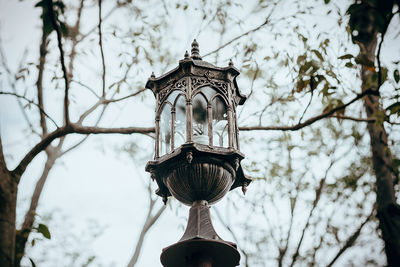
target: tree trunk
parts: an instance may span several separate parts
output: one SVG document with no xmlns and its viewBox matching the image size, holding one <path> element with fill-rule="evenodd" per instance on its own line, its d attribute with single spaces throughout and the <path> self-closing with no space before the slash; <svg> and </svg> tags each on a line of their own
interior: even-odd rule
<svg viewBox="0 0 400 267">
<path fill-rule="evenodd" d="M 2 149 L 1 136 L 0 138 L 0 266 L 5 267 L 14 267 L 15 234 L 16 206 L 18 185 L 17 180 L 11 174 L 7 169 Z"/>
<path fill-rule="evenodd" d="M 367 127 L 369 132 L 373 166 L 376 177 L 377 211 L 377 216 L 379 220 L 379 229 L 381 230 L 383 241 L 384 239 L 388 266 L 400 266 L 400 206 L 396 204 L 394 188 L 394 178 L 393 165 L 391 153 L 387 141 L 388 137 L 383 124 L 377 120 L 377 123 L 369 123 Z M 368 118 L 374 119 L 379 118 L 384 111 L 381 106 L 379 92 L 375 95 L 369 95 L 364 98 L 364 105 L 366 112 Z M 367 90 L 371 82 L 368 83 L 369 78 L 375 74 L 365 66 L 362 66 L 361 74 L 362 82 L 362 89 Z M 375 62 L 375 56 L 377 40 L 377 34 L 372 41 L 365 45 L 367 55 L 369 60 Z"/>
</svg>

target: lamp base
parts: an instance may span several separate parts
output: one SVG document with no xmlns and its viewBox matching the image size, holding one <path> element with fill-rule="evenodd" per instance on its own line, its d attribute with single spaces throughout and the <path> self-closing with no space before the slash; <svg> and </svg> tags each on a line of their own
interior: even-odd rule
<svg viewBox="0 0 400 267">
<path fill-rule="evenodd" d="M 240 255 L 236 248 L 236 244 L 222 240 L 215 231 L 212 225 L 208 203 L 204 201 L 195 201 L 192 206 L 189 213 L 189 218 L 187 227 L 183 236 L 177 243 L 163 249 L 161 256 L 161 262 L 164 267 L 233 267 L 239 265 Z"/>
</svg>

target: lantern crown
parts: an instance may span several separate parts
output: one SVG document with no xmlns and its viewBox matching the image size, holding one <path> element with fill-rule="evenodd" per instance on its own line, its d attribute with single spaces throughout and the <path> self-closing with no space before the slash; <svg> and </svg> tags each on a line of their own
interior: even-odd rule
<svg viewBox="0 0 400 267">
<path fill-rule="evenodd" d="M 224 81 L 231 82 L 233 86 L 232 90 L 232 94 L 236 105 L 243 105 L 247 97 L 240 93 L 236 80 L 236 77 L 240 74 L 239 70 L 234 66 L 231 59 L 228 66 L 224 67 L 218 67 L 210 63 L 203 61 L 199 53 L 199 45 L 195 39 L 192 44 L 191 56 L 186 52 L 183 60 L 180 60 L 178 66 L 170 71 L 158 77 L 152 74 L 148 80 L 145 87 L 152 90 L 155 95 L 159 94 L 163 95 L 166 88 L 174 84 L 184 77 L 192 75 L 195 76 L 202 77 L 209 80 L 216 79 Z"/>
</svg>

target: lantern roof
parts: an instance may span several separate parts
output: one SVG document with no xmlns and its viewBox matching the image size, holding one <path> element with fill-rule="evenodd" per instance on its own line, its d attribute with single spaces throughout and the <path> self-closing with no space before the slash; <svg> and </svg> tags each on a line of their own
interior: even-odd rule
<svg viewBox="0 0 400 267">
<path fill-rule="evenodd" d="M 241 105 L 246 101 L 246 96 L 240 93 L 237 83 L 236 78 L 240 73 L 238 69 L 234 67 L 233 62 L 230 60 L 228 67 L 219 67 L 205 61 L 203 61 L 199 53 L 198 43 L 195 39 L 192 44 L 191 55 L 186 51 L 184 59 L 179 61 L 179 65 L 170 71 L 158 77 L 154 76 L 154 71 L 148 80 L 145 87 L 152 90 L 155 96 L 164 88 L 175 83 L 182 78 L 190 75 L 195 76 L 203 76 L 209 79 L 213 79 L 229 81 L 233 83 L 235 94 L 235 103 Z"/>
</svg>

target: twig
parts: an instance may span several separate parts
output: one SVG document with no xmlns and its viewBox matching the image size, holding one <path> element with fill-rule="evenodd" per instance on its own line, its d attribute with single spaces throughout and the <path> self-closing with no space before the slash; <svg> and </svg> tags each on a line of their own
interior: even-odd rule
<svg viewBox="0 0 400 267">
<path fill-rule="evenodd" d="M 81 35 L 81 38 L 77 41 L 80 42 L 86 38 L 93 32 L 98 28 L 98 25 L 97 25 L 92 28 L 86 33 Z M 118 5 L 117 5 L 115 6 L 103 17 L 103 21 L 110 17 L 114 11 L 118 9 Z"/>
<path fill-rule="evenodd" d="M 102 40 L 102 32 L 101 28 L 102 20 L 101 16 L 102 10 L 102 0 L 99 0 L 98 3 L 99 7 L 98 11 L 99 21 L 98 25 L 99 39 L 99 46 L 101 54 L 102 68 L 102 95 L 104 98 L 105 94 L 105 82 L 106 70 L 104 54 Z"/>
<path fill-rule="evenodd" d="M 104 100 L 104 104 L 113 103 L 125 100 L 131 97 L 132 97 L 136 96 L 145 91 L 147 90 L 145 89 L 141 89 L 129 95 L 116 99 L 108 99 Z"/>
<path fill-rule="evenodd" d="M 362 223 L 359 227 L 347 240 L 343 246 L 332 260 L 327 266 L 327 267 L 331 267 L 336 261 L 343 253 L 347 249 L 352 246 L 360 234 L 362 229 L 365 225 L 365 224 L 369 222 L 373 215 L 375 210 L 375 206 L 374 206 L 370 214 Z"/>
<path fill-rule="evenodd" d="M 97 94 L 94 90 L 87 85 L 82 83 L 82 82 L 74 80 L 71 80 L 71 82 L 73 82 L 77 84 L 82 86 L 83 87 L 87 89 L 94 95 L 99 99 L 100 99 L 100 96 L 98 95 Z"/>
<path fill-rule="evenodd" d="M 362 122 L 373 123 L 377 120 L 376 119 L 370 118 L 360 118 L 348 116 L 337 115 L 333 115 L 329 117 L 334 118 L 336 118 L 340 120 L 350 120 L 358 122 Z"/>
<path fill-rule="evenodd" d="M 146 217 L 145 222 L 142 227 L 139 238 L 136 244 L 134 253 L 129 263 L 128 262 L 128 267 L 133 267 L 136 263 L 139 257 L 142 246 L 143 246 L 144 238 L 148 231 L 158 219 L 167 207 L 166 205 L 162 205 L 154 215 L 152 215 L 152 212 L 154 208 L 155 202 L 155 200 L 151 197 L 152 193 L 151 187 L 151 183 L 149 181 L 148 188 L 147 187 L 148 191 L 149 200 L 150 200 L 148 212 Z"/>
<path fill-rule="evenodd" d="M 56 32 L 57 36 L 58 48 L 60 53 L 60 57 L 61 67 L 63 72 L 65 89 L 64 102 L 64 120 L 66 125 L 70 124 L 69 119 L 69 98 L 68 96 L 69 92 L 69 88 L 68 75 L 65 63 L 65 56 L 62 44 L 62 36 L 60 28 L 57 22 L 54 14 L 55 12 L 52 0 L 48 1 L 47 0 L 48 5 L 48 9 L 49 15 L 52 25 Z"/>
<path fill-rule="evenodd" d="M 77 147 L 87 140 L 90 135 L 87 135 L 75 144 L 61 152 L 59 157 L 60 157 L 76 148 Z M 93 125 L 97 127 L 101 120 L 104 113 L 106 109 L 107 105 L 104 105 L 102 110 L 95 124 Z"/>
<path fill-rule="evenodd" d="M 239 130 L 244 131 L 258 130 L 291 131 L 295 131 L 310 125 L 324 118 L 330 117 L 332 115 L 338 111 L 343 109 L 360 99 L 367 95 L 371 94 L 375 94 L 376 92 L 370 89 L 368 89 L 359 94 L 347 103 L 342 105 L 340 105 L 317 116 L 311 118 L 302 123 L 298 123 L 298 124 L 291 126 L 245 126 L 239 127 Z"/>
<path fill-rule="evenodd" d="M 203 55 L 203 57 L 206 57 L 217 52 L 222 49 L 241 38 L 250 34 L 257 31 L 263 27 L 268 24 L 269 21 L 268 18 L 263 23 L 256 27 L 242 34 L 237 36 L 229 41 L 223 44 L 223 45 L 212 51 L 207 53 L 208 54 Z"/>
<path fill-rule="evenodd" d="M 169 14 L 165 0 L 162 0 L 164 10 L 165 10 L 167 17 Z"/>
<path fill-rule="evenodd" d="M 226 223 L 225 222 L 222 217 L 219 211 L 220 210 L 216 208 L 215 207 L 214 212 L 217 216 L 218 219 L 223 225 L 230 233 L 232 236 L 234 240 L 234 242 L 239 243 L 239 239 L 238 238 L 230 226 Z M 245 267 L 248 267 L 248 253 L 241 249 L 242 254 L 245 256 L 245 263 L 246 261 Z"/>
<path fill-rule="evenodd" d="M 311 90 L 311 94 L 310 99 L 300 118 L 298 122 L 298 123 L 302 123 L 301 122 L 304 116 L 311 104 L 313 97 L 314 90 Z"/>
<path fill-rule="evenodd" d="M 295 253 L 293 254 L 292 261 L 290 267 L 294 265 L 299 254 L 300 249 L 306 230 L 307 230 L 310 223 L 310 220 L 317 205 L 320 199 L 320 197 L 322 193 L 323 187 L 324 189 L 326 179 L 329 171 L 333 165 L 334 165 L 335 161 L 331 161 L 330 166 L 326 169 L 324 177 L 320 180 L 320 183 L 318 188 L 316 189 L 314 202 L 312 207 L 310 211 L 305 225 L 302 231 L 301 236 L 296 249 Z"/>
<path fill-rule="evenodd" d="M 52 121 L 54 125 L 58 128 L 60 128 L 59 127 L 55 121 L 44 111 L 40 105 L 31 100 L 24 96 L 20 95 L 16 93 L 10 92 L 4 92 L 0 91 L 0 94 L 5 95 L 9 95 L 14 96 L 18 98 L 22 99 L 35 106 L 39 109 L 41 114 L 42 114 Z"/>
</svg>

